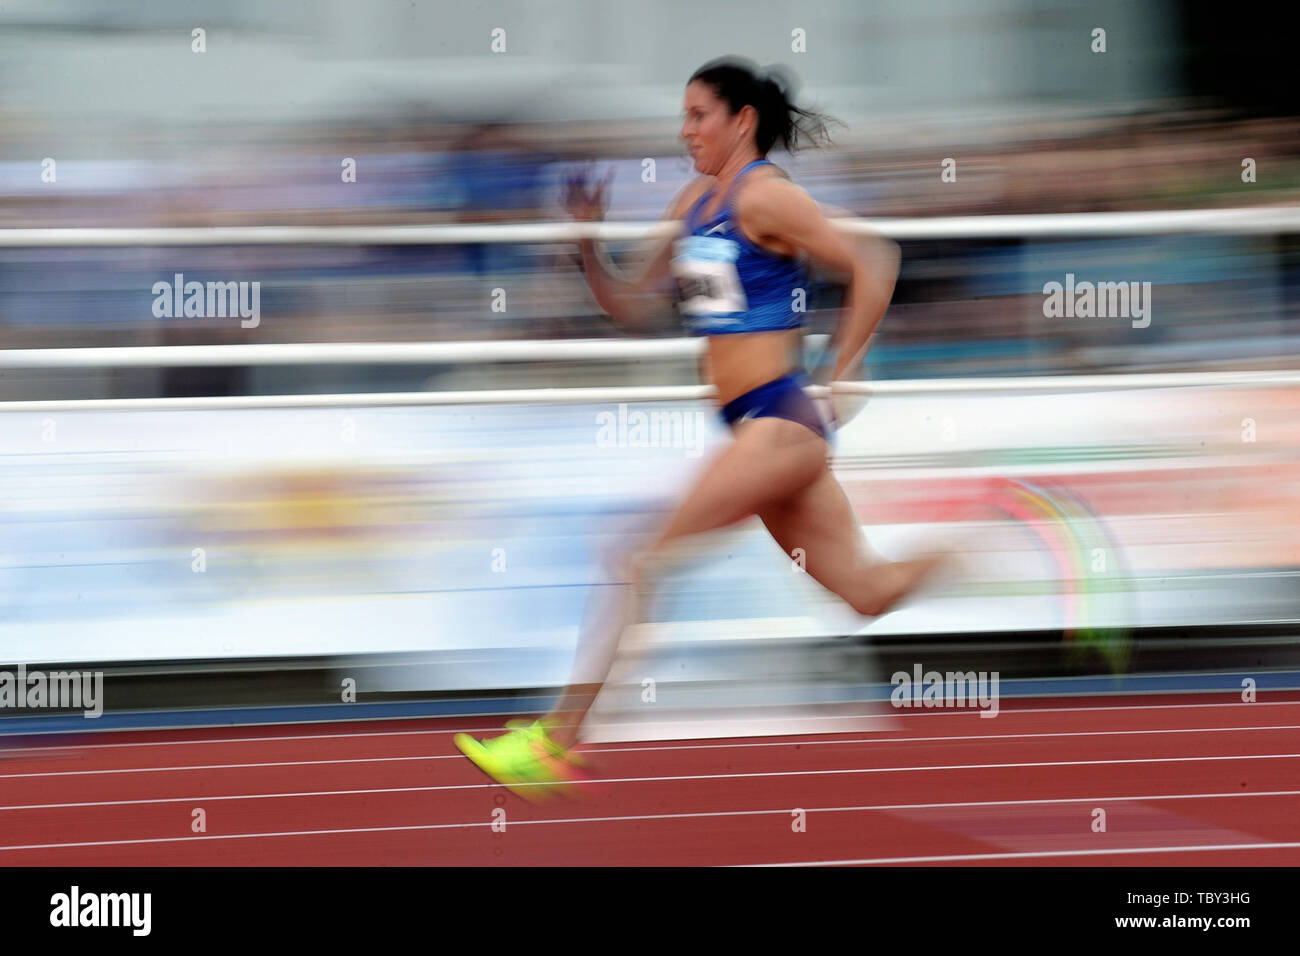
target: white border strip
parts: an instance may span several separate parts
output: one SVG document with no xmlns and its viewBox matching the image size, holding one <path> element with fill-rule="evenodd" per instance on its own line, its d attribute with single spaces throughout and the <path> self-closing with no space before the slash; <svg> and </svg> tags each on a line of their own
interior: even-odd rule
<svg viewBox="0 0 1300 956">
<path fill-rule="evenodd" d="M 255 366 L 394 364 L 464 365 L 513 362 L 667 360 L 696 360 L 706 352 L 703 337 L 681 337 L 662 339 L 606 339 L 372 343 L 299 343 L 27 349 L 0 349 L 0 368 L 55 368 Z M 1300 384 L 1300 370 L 1268 370 L 922 379 L 842 382 L 835 388 L 846 393 L 893 393 L 922 391 L 1071 390 L 1257 384 Z"/>
<path fill-rule="evenodd" d="M 286 407 L 310 408 L 380 406 L 433 406 L 499 404 L 563 404 L 671 401 L 697 401 L 712 397 L 716 393 L 710 386 L 648 386 L 637 387 L 558 388 L 432 392 L 409 392 L 264 396 L 227 396 L 86 400 L 53 400 L 0 402 L 0 413 L 13 412 L 215 409 Z"/>
<path fill-rule="evenodd" d="M 681 225 L 673 222 L 545 222 L 537 223 L 341 226 L 248 226 L 132 228 L 37 228 L 0 230 L 0 247 L 283 245 L 371 245 L 574 242 L 583 238 L 613 241 L 672 235 Z M 878 233 L 896 239 L 933 239 L 979 237 L 1141 235 L 1197 232 L 1270 233 L 1300 231 L 1300 206 L 1274 206 L 1123 212 L 877 219 L 832 218 L 833 225 L 850 234 Z"/>
<path fill-rule="evenodd" d="M 232 365 L 251 366 L 321 364 L 472 364 L 476 363 L 663 359 L 694 359 L 704 353 L 703 339 L 682 337 L 669 339 L 610 339 L 368 343 L 309 343 L 32 349 L 0 350 L 0 367 L 23 368 L 172 367 Z"/>
<path fill-rule="evenodd" d="M 717 391 L 710 385 L 598 387 L 375 393 L 176 397 L 164 398 L 47 400 L 0 402 L 0 412 L 214 409 L 288 407 L 432 406 L 494 404 L 564 404 L 675 401 L 698 401 L 713 398 Z M 845 382 L 834 385 L 836 395 L 912 395 L 978 392 L 1078 392 L 1158 388 L 1298 386 L 1300 381 L 1299 371 L 1184 373 L 977 379 L 894 380 L 878 382 Z M 264 360 L 249 362 L 238 360 L 199 361 L 164 354 L 183 347 L 158 347 L 159 354 L 149 363 L 131 360 L 124 364 L 177 365 L 214 364 L 270 364 Z M 65 366 L 54 356 L 44 357 L 32 367 L 65 367 L 87 364 L 118 364 L 104 361 L 84 362 L 74 355 Z M 810 386 L 805 390 L 813 398 L 827 398 L 827 386 Z M 8 360 L 0 349 L 0 366 L 25 364 Z M 256 346 L 224 346 L 211 348 L 260 348 Z M 52 352 L 103 351 L 65 349 Z M 472 361 L 493 361 L 479 357 Z"/>
</svg>

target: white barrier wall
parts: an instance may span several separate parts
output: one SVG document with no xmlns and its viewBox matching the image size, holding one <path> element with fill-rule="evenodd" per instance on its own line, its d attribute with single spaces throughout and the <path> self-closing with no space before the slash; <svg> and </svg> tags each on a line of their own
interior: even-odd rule
<svg viewBox="0 0 1300 956">
<path fill-rule="evenodd" d="M 585 599 L 599 579 L 600 549 L 662 514 L 726 434 L 704 401 L 374 406 L 354 398 L 351 407 L 158 409 L 47 408 L 0 413 L 0 661 L 140 660 L 450 650 L 485 654 L 481 686 L 502 686 L 502 656 L 546 672 L 513 676 L 541 683 L 563 679 Z M 869 633 L 940 632 L 1300 619 L 1300 599 L 1287 583 L 1300 563 L 1293 530 L 1300 516 L 1300 436 L 1293 385 L 1055 391 L 1033 396 L 1002 390 L 876 395 L 837 437 L 836 467 L 875 549 L 890 557 L 939 540 L 957 540 L 966 553 L 959 576 L 914 605 L 870 624 Z M 865 624 L 798 571 L 754 523 L 719 539 L 716 549 L 671 583 L 653 613 L 655 638 L 671 642 L 851 633 Z"/>
</svg>

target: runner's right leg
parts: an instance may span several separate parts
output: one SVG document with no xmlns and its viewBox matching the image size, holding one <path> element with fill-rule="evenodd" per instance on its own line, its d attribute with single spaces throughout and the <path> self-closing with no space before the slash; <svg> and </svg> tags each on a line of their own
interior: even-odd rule
<svg viewBox="0 0 1300 956">
<path fill-rule="evenodd" d="M 737 429 L 736 439 L 711 462 L 649 546 L 628 555 L 611 569 L 617 583 L 607 587 L 592 602 L 581 634 L 574 680 L 545 719 L 554 742 L 567 749 L 576 742 L 581 724 L 609 674 L 624 628 L 634 621 L 662 575 L 685 556 L 684 538 L 731 526 L 758 513 L 773 503 L 791 498 L 826 474 L 825 442 L 805 426 L 784 419 L 764 418 L 747 421 Z"/>
</svg>

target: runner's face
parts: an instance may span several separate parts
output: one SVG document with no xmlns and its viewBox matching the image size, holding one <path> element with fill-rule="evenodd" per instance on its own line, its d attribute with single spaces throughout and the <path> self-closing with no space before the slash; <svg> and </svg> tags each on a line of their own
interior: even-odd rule
<svg viewBox="0 0 1300 956">
<path fill-rule="evenodd" d="M 745 110 L 733 116 L 728 111 L 726 102 L 717 97 L 709 85 L 696 81 L 687 85 L 683 103 L 684 117 L 680 137 L 686 144 L 698 172 L 707 175 L 715 175 L 740 140 Z"/>
</svg>

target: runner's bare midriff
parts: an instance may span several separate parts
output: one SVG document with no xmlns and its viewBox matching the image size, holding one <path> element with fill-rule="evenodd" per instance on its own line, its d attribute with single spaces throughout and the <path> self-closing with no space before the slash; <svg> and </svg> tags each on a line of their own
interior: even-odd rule
<svg viewBox="0 0 1300 956">
<path fill-rule="evenodd" d="M 718 392 L 717 399 L 720 404 L 724 404 L 756 388 L 784 375 L 797 365 L 795 357 L 799 342 L 800 329 L 708 336 L 709 374 Z"/>
</svg>

